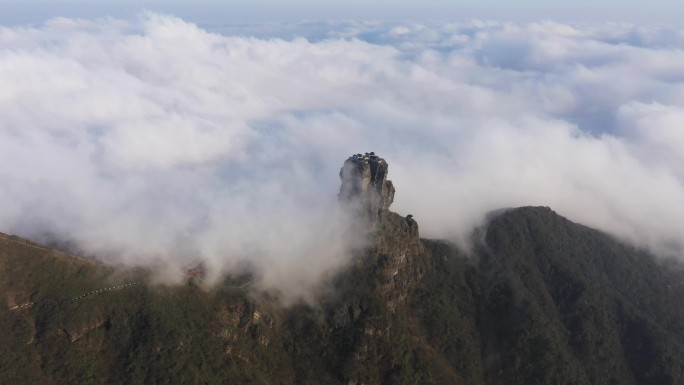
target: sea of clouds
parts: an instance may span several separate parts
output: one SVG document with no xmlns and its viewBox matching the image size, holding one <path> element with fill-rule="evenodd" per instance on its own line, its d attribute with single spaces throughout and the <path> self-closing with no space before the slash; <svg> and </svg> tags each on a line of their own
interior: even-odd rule
<svg viewBox="0 0 684 385">
<path fill-rule="evenodd" d="M 327 275 L 345 264 L 351 249 L 362 246 L 337 205 L 340 166 L 351 153 L 374 151 L 387 159 L 397 192 L 393 211 L 416 216 L 422 235 L 464 241 L 490 210 L 525 205 L 547 205 L 563 215 L 660 254 L 680 254 L 684 244 L 684 28 L 644 25 L 473 22 L 450 24 L 355 22 L 237 25 L 202 27 L 171 16 L 147 13 L 135 21 L 54 19 L 37 26 L 0 27 L 0 231 L 37 239 L 60 239 L 106 261 L 138 265 L 168 262 L 179 271 L 194 261 L 205 260 L 213 277 L 245 268 L 255 269 L 260 287 L 279 289 L 291 296 L 304 296 Z"/>
</svg>

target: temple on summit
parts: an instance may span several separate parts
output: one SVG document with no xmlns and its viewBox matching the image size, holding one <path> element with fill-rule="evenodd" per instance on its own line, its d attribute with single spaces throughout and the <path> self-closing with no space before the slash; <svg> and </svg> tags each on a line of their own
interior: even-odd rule
<svg viewBox="0 0 684 385">
<path fill-rule="evenodd" d="M 345 162 L 340 172 L 340 177 L 342 181 L 340 192 L 338 197 L 342 204 L 353 206 L 372 220 L 379 220 L 388 209 L 394 198 L 395 190 L 391 181 L 387 179 L 388 163 L 371 151 L 370 153 L 352 155 Z"/>
</svg>

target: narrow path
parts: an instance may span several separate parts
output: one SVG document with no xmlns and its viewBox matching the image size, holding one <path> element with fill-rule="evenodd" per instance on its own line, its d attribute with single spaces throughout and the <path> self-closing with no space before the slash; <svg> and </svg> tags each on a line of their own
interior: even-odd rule
<svg viewBox="0 0 684 385">
<path fill-rule="evenodd" d="M 252 284 L 254 281 L 253 279 L 239 286 L 235 287 L 236 288 L 240 289 Z"/>
<path fill-rule="evenodd" d="M 106 292 L 120 290 L 142 284 L 142 281 L 130 283 L 112 286 L 103 288 L 89 292 L 87 292 L 79 296 L 72 298 L 71 301 L 78 301 L 90 296 Z M 30 302 L 25 304 L 21 305 L 14 306 L 8 309 L 11 311 L 26 309 L 36 304 L 34 302 Z M 235 289 L 241 289 L 246 287 L 254 283 L 254 278 L 238 286 L 229 287 Z"/>
<path fill-rule="evenodd" d="M 77 301 L 85 298 L 92 295 L 119 290 L 120 290 L 138 285 L 142 283 L 142 281 L 137 281 L 139 282 L 135 282 L 108 287 L 107 287 L 89 292 L 83 294 L 79 296 L 72 298 L 71 301 Z M 10 311 L 26 309 L 36 304 L 35 302 L 31 302 L 21 305 L 14 306 L 8 309 Z"/>
<path fill-rule="evenodd" d="M 143 282 L 140 281 L 136 282 L 108 287 L 93 291 L 89 292 L 77 297 L 73 298 L 74 301 L 76 301 L 84 298 L 91 295 L 98 294 L 104 292 L 119 290 L 141 284 Z"/>
<path fill-rule="evenodd" d="M 11 308 L 8 310 L 18 310 L 22 309 L 27 308 L 35 304 L 36 303 L 30 302 L 22 305 L 18 305 Z"/>
</svg>

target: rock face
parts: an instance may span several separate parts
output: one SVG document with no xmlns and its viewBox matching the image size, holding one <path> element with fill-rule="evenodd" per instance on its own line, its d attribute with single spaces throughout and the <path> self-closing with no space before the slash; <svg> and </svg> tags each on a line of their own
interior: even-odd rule
<svg viewBox="0 0 684 385">
<path fill-rule="evenodd" d="M 340 172 L 342 183 L 338 197 L 342 203 L 351 206 L 372 221 L 376 221 L 382 218 L 393 201 L 395 190 L 391 181 L 387 180 L 388 168 L 387 162 L 372 152 L 363 154 L 355 154 L 346 160 Z"/>
<path fill-rule="evenodd" d="M 373 229 L 370 246 L 362 259 L 364 269 L 372 268 L 375 285 L 373 289 L 392 312 L 401 303 L 420 279 L 423 272 L 415 271 L 412 261 L 425 251 L 419 235 L 418 225 L 411 215 L 404 217 L 389 210 L 394 198 L 395 189 L 391 181 L 387 179 L 388 173 L 388 165 L 386 160 L 372 153 L 356 154 L 346 160 L 340 172 L 342 182 L 338 197 L 342 205 L 347 205 L 349 210 L 357 211 L 360 220 L 367 220 Z"/>
</svg>

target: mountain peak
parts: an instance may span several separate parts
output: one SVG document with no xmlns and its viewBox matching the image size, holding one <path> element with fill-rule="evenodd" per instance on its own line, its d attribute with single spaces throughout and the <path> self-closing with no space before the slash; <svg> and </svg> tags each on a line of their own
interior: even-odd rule
<svg viewBox="0 0 684 385">
<path fill-rule="evenodd" d="M 341 186 L 338 198 L 344 204 L 355 206 L 362 215 L 366 215 L 373 220 L 378 220 L 388 211 L 394 197 L 395 190 L 391 181 L 387 180 L 388 170 L 388 163 L 373 152 L 362 154 L 354 154 L 346 160 L 340 172 Z"/>
</svg>

